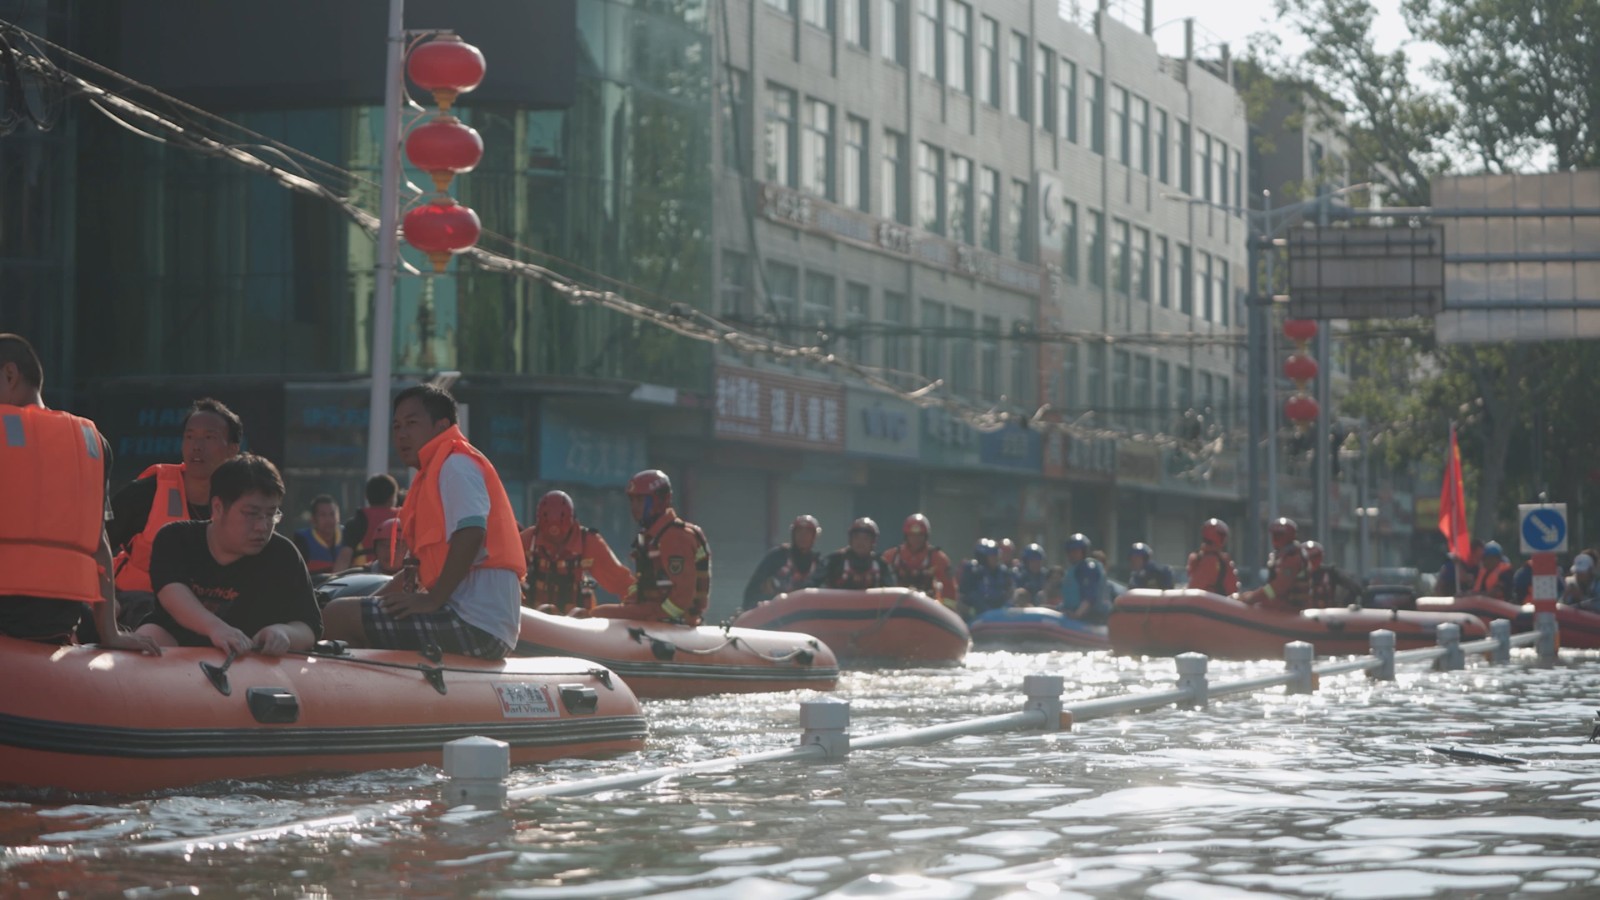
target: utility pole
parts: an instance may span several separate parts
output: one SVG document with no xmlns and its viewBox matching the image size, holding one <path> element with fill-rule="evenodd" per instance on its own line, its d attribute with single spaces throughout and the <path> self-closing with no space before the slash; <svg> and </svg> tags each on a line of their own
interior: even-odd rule
<svg viewBox="0 0 1600 900">
<path fill-rule="evenodd" d="M 1314 476 L 1313 487 L 1313 536 L 1324 544 L 1326 553 L 1333 558 L 1339 558 L 1332 546 L 1330 483 L 1331 457 L 1330 439 L 1332 362 L 1330 358 L 1331 338 L 1331 321 L 1323 320 L 1316 336 L 1316 358 L 1320 368 L 1316 389 L 1319 414 L 1316 422 L 1313 455 Z M 1328 224 L 1331 193 L 1318 198 L 1318 229 L 1325 229 Z"/>
<path fill-rule="evenodd" d="M 389 456 L 390 404 L 394 336 L 394 290 L 398 256 L 398 205 L 399 157 L 401 136 L 400 91 L 405 52 L 404 0 L 389 0 L 388 31 L 386 41 L 385 96 L 381 154 L 382 171 L 373 310 L 373 329 L 370 362 L 372 379 L 370 398 L 367 467 L 368 475 L 387 472 Z"/>
<path fill-rule="evenodd" d="M 1270 301 L 1270 290 L 1263 291 L 1259 272 L 1262 246 L 1266 236 L 1249 227 L 1247 261 L 1248 266 L 1247 343 L 1249 374 L 1247 381 L 1247 470 L 1249 474 L 1244 536 L 1246 552 L 1241 555 L 1247 571 L 1259 570 L 1262 539 L 1263 440 L 1266 387 L 1265 381 L 1272 369 L 1265 350 L 1265 329 L 1266 309 Z M 1247 214 L 1247 227 L 1251 218 Z"/>
</svg>

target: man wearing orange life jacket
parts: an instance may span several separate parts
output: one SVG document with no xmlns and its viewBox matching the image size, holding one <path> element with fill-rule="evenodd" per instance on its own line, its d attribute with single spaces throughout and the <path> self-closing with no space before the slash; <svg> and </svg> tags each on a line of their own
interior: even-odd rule
<svg viewBox="0 0 1600 900">
<path fill-rule="evenodd" d="M 375 546 L 384 524 L 398 516 L 397 498 L 398 486 L 394 478 L 385 472 L 369 477 L 365 487 L 367 506 L 357 511 L 343 526 L 343 540 L 333 565 L 333 571 L 338 572 L 354 567 L 366 567 L 376 559 Z"/>
<path fill-rule="evenodd" d="M 711 559 L 708 541 L 700 528 L 680 518 L 672 506 L 671 480 L 659 469 L 641 471 L 630 480 L 627 489 L 632 514 L 641 527 L 631 551 L 637 577 L 633 588 L 621 604 L 601 604 L 591 614 L 601 617 L 675 622 L 692 625 L 700 624 L 709 602 Z"/>
<path fill-rule="evenodd" d="M 568 614 L 579 609 L 589 610 L 595 606 L 595 584 L 622 598 L 633 583 L 633 574 L 619 562 L 602 535 L 578 522 L 572 497 L 561 491 L 550 491 L 541 498 L 535 509 L 535 525 L 524 530 L 521 536 L 527 557 L 527 587 L 524 604 L 540 611 L 555 614 Z"/>
<path fill-rule="evenodd" d="M 1505 601 L 1511 593 L 1513 570 L 1505 558 L 1503 550 L 1497 542 L 1492 540 L 1484 543 L 1481 553 L 1481 561 L 1476 579 L 1473 585 L 1472 593 Z"/>
<path fill-rule="evenodd" d="M 1233 562 L 1225 550 L 1230 534 L 1227 524 L 1220 519 L 1210 518 L 1202 525 L 1201 532 L 1202 543 L 1199 549 L 1189 555 L 1187 565 L 1188 580 L 1187 587 L 1206 591 L 1223 596 L 1230 596 L 1238 592 L 1238 578 Z"/>
<path fill-rule="evenodd" d="M 239 454 L 242 438 L 242 420 L 222 402 L 205 397 L 192 403 L 183 423 L 180 463 L 150 465 L 136 480 L 118 491 L 111 501 L 113 517 L 107 529 L 112 548 L 119 551 L 114 563 L 115 580 L 125 626 L 135 627 L 154 606 L 155 598 L 150 576 L 150 554 L 156 533 L 165 525 L 176 521 L 209 519 L 211 514 L 210 493 L 211 477 L 217 466 Z"/>
<path fill-rule="evenodd" d="M 403 389 L 394 401 L 392 434 L 401 462 L 418 470 L 400 513 L 401 537 L 417 565 L 398 576 L 373 597 L 335 599 L 322 611 L 326 636 L 358 646 L 422 650 L 435 647 L 443 651 L 490 659 L 502 658 L 516 646 L 520 624 L 521 586 L 527 563 L 509 499 L 493 465 L 467 441 L 457 425 L 457 404 L 449 392 L 428 383 Z"/>
<path fill-rule="evenodd" d="M 959 598 L 955 580 L 950 574 L 951 564 L 948 556 L 939 548 L 930 544 L 931 524 L 927 517 L 919 512 L 907 517 L 903 524 L 904 543 L 884 552 L 883 558 L 893 570 L 896 584 L 920 591 L 952 608 L 957 606 Z"/>
<path fill-rule="evenodd" d="M 117 621 L 117 602 L 110 574 L 111 556 L 105 530 L 110 448 L 90 420 L 44 407 L 41 395 L 44 369 L 31 345 L 17 334 L 0 334 L 0 494 L 12 514 L 0 518 L 0 634 L 49 643 L 69 643 L 88 604 L 101 635 L 100 646 L 159 654 L 159 649 L 149 639 L 122 632 Z"/>
</svg>

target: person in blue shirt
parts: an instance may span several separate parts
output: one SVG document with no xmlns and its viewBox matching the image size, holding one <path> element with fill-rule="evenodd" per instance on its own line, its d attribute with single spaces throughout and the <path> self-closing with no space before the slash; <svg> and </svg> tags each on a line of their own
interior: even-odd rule
<svg viewBox="0 0 1600 900">
<path fill-rule="evenodd" d="M 1015 593 L 1012 601 L 1013 605 L 1026 606 L 1040 605 L 1043 601 L 1043 596 L 1050 578 L 1050 573 L 1046 565 L 1043 548 L 1038 543 L 1031 543 L 1022 550 L 1019 556 L 1019 565 L 1014 569 Z"/>
<path fill-rule="evenodd" d="M 975 616 L 992 609 L 1003 608 L 1010 603 L 1015 587 L 1012 570 L 1000 564 L 1000 548 L 995 540 L 985 538 L 978 541 L 974 551 L 974 557 L 964 563 L 961 571 L 959 592 L 962 604 L 967 608 L 970 616 Z"/>
<path fill-rule="evenodd" d="M 1109 616 L 1112 604 L 1108 589 L 1104 567 L 1089 555 L 1093 545 L 1083 533 L 1075 533 L 1064 542 L 1067 564 L 1062 590 L 1061 612 L 1069 617 L 1092 623 L 1104 623 Z"/>
<path fill-rule="evenodd" d="M 1139 542 L 1131 546 L 1129 554 L 1130 577 L 1127 586 L 1132 589 L 1171 590 L 1175 585 L 1174 575 L 1170 567 L 1156 564 L 1153 559 L 1153 550 L 1147 543 Z"/>
</svg>

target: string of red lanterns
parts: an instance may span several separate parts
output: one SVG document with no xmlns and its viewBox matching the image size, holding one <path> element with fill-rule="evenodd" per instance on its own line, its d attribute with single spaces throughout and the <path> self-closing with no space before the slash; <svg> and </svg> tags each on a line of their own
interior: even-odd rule
<svg viewBox="0 0 1600 900">
<path fill-rule="evenodd" d="M 1306 392 L 1308 383 L 1316 377 L 1320 368 L 1309 352 L 1309 343 L 1318 334 L 1318 322 L 1307 319 L 1287 319 L 1283 325 L 1283 334 L 1297 346 L 1297 352 L 1286 358 L 1283 364 L 1283 372 L 1296 386 L 1297 391 L 1284 402 L 1284 414 L 1302 433 L 1317 420 L 1320 411 L 1319 404 Z"/>
<path fill-rule="evenodd" d="M 427 201 L 409 210 L 402 220 L 402 233 L 409 244 L 428 256 L 435 273 L 442 273 L 453 255 L 474 247 L 481 233 L 481 224 L 474 210 L 460 204 L 447 193 L 454 176 L 473 170 L 482 158 L 484 148 L 480 134 L 447 112 L 459 96 L 476 88 L 485 76 L 486 64 L 480 50 L 447 32 L 413 48 L 405 64 L 411 81 L 432 94 L 439 109 L 437 115 L 408 134 L 404 143 L 408 161 L 431 176 L 437 192 Z"/>
</svg>

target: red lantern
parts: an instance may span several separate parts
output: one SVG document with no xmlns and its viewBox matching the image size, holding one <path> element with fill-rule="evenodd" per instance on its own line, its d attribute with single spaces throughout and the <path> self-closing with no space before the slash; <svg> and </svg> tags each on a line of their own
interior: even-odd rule
<svg viewBox="0 0 1600 900">
<path fill-rule="evenodd" d="M 480 51 L 454 34 L 440 34 L 432 40 L 417 46 L 411 51 L 407 61 L 407 71 L 412 81 L 420 87 L 432 93 L 441 111 L 448 111 L 459 94 L 469 92 L 480 84 L 486 71 L 485 60 Z"/>
<path fill-rule="evenodd" d="M 449 196 L 440 196 L 407 212 L 402 222 L 402 231 L 408 243 L 428 256 L 436 273 L 442 273 L 453 254 L 459 253 L 475 245 L 480 235 L 480 222 L 475 212 L 469 208 L 458 204 Z"/>
<path fill-rule="evenodd" d="M 406 136 L 405 147 L 407 157 L 413 165 L 429 173 L 438 192 L 446 192 L 454 175 L 471 171 L 481 160 L 483 153 L 483 143 L 479 134 L 452 116 L 441 115 L 413 130 Z"/>
<path fill-rule="evenodd" d="M 1315 422 L 1319 414 L 1319 406 L 1315 400 L 1308 395 L 1297 393 L 1286 400 L 1284 406 L 1284 414 L 1300 430 L 1304 431 L 1311 423 Z"/>
<path fill-rule="evenodd" d="M 1283 322 L 1283 332 L 1286 337 L 1297 344 L 1304 345 L 1313 339 L 1318 334 L 1318 325 L 1315 320 L 1303 319 L 1288 319 Z"/>
<path fill-rule="evenodd" d="M 1283 364 L 1283 374 L 1303 389 L 1305 384 L 1317 376 L 1319 369 L 1317 362 L 1311 357 L 1300 354 L 1292 354 L 1286 358 Z"/>
</svg>

